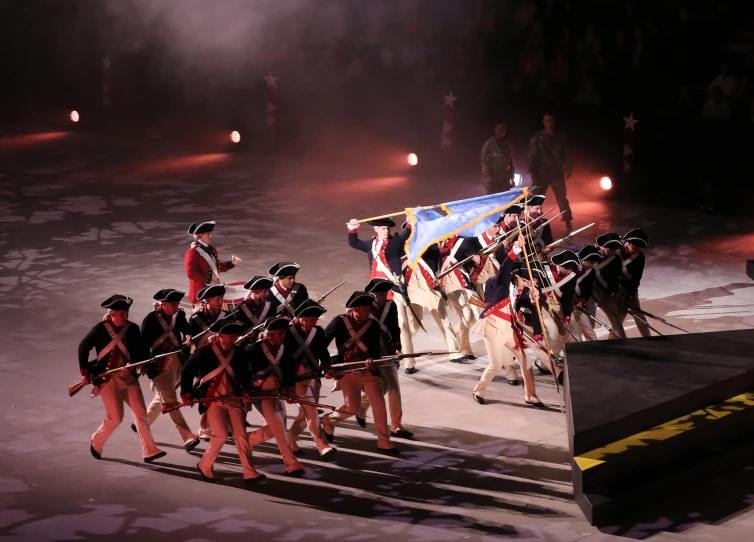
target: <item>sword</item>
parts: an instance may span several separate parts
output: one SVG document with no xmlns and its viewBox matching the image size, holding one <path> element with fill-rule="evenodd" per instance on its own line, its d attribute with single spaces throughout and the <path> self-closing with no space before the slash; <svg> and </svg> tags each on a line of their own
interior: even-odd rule
<svg viewBox="0 0 754 542">
<path fill-rule="evenodd" d="M 627 308 L 627 312 L 633 316 L 636 319 L 647 326 L 650 329 L 656 333 L 661 336 L 663 336 L 663 334 L 661 333 L 649 324 L 646 319 L 641 317 L 631 309 Z"/>
<path fill-rule="evenodd" d="M 570 234 L 559 240 L 553 242 L 544 248 L 549 249 L 559 246 L 559 245 L 569 241 L 577 234 L 589 228 L 596 223 L 592 223 L 588 225 L 570 233 Z"/>
<path fill-rule="evenodd" d="M 662 318 L 647 312 L 641 309 L 637 308 L 631 308 L 629 309 L 626 307 L 629 312 L 632 310 L 640 313 L 648 317 L 655 319 L 668 326 L 679 330 L 686 333 L 691 333 L 686 330 L 675 325 Z"/>
<path fill-rule="evenodd" d="M 316 302 L 320 304 L 333 292 L 345 283 L 348 280 L 344 280 L 328 291 L 319 298 Z"/>
<path fill-rule="evenodd" d="M 588 316 L 592 320 L 600 325 L 610 332 L 613 336 L 619 339 L 621 338 L 608 326 L 591 314 L 586 310 L 576 305 L 576 309 L 579 310 Z"/>
</svg>

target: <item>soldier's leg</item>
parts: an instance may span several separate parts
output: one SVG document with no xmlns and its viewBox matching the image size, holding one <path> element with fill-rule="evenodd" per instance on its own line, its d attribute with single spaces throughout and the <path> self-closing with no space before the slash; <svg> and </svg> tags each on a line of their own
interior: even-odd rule
<svg viewBox="0 0 754 542">
<path fill-rule="evenodd" d="M 588 341 L 594 341 L 598 340 L 590 321 L 587 315 L 580 311 L 574 308 L 571 321 L 571 329 L 577 337 L 583 336 L 584 339 Z"/>
<path fill-rule="evenodd" d="M 600 292 L 594 292 L 596 293 L 595 297 L 597 305 L 605 314 L 609 320 L 609 324 L 612 329 L 619 338 L 623 339 L 627 338 L 618 314 L 618 310 L 616 300 Z M 612 333 L 608 335 L 611 340 L 616 338 Z"/>
<path fill-rule="evenodd" d="M 171 369 L 162 373 L 152 380 L 156 390 L 155 396 L 147 411 L 150 427 L 160 412 L 161 403 L 170 403 L 179 402 L 177 394 L 176 387 L 180 374 L 180 367 L 177 371 L 171 368 Z M 194 440 L 198 437 L 190 429 L 180 409 L 170 411 L 169 415 L 184 444 Z M 157 415 L 153 414 L 154 403 L 159 400 L 157 407 Z"/>
<path fill-rule="evenodd" d="M 245 409 L 241 407 L 228 405 L 227 411 L 235 446 L 236 446 L 243 472 L 243 479 L 250 479 L 258 478 L 261 474 L 253 467 L 252 460 L 252 450 L 247 438 L 245 427 Z"/>
<path fill-rule="evenodd" d="M 155 455 L 161 452 L 155 445 L 153 436 L 149 427 L 143 394 L 140 386 L 138 380 L 129 374 L 127 378 L 131 380 L 124 380 L 127 384 L 123 394 L 123 399 L 132 411 L 139 438 L 141 442 L 143 457 L 147 458 Z"/>
<path fill-rule="evenodd" d="M 287 436 L 285 420 L 285 410 L 278 400 L 261 400 L 260 408 L 267 424 L 264 435 L 271 433 L 275 440 L 284 462 L 287 472 L 303 469 L 303 465 L 297 460 L 291 449 Z M 249 435 L 249 444 L 253 447 L 254 441 L 252 438 L 255 432 Z"/>
<path fill-rule="evenodd" d="M 118 387 L 119 379 L 115 378 L 100 386 L 99 393 L 104 405 L 106 413 L 104 420 L 97 430 L 92 435 L 90 439 L 91 444 L 97 452 L 102 453 L 104 445 L 107 440 L 122 421 L 124 412 L 123 402 Z"/>
<path fill-rule="evenodd" d="M 569 202 L 567 196 L 566 181 L 564 177 L 560 176 L 551 179 L 550 183 L 556 200 L 558 204 L 560 211 L 565 213 L 561 216 L 564 221 L 572 221 L 572 215 Z"/>
<path fill-rule="evenodd" d="M 205 440 L 212 438 L 212 431 L 209 422 L 207 418 L 207 413 L 206 411 L 202 414 L 200 414 L 199 420 L 200 424 L 199 437 Z"/>
<path fill-rule="evenodd" d="M 458 332 L 459 348 L 462 355 L 470 355 L 474 353 L 471 350 L 469 336 L 469 326 L 464 315 L 464 290 L 458 290 L 447 293 L 448 301 L 448 305 L 455 311 L 459 318 Z"/>
<path fill-rule="evenodd" d="M 505 347 L 502 342 L 500 337 L 492 336 L 490 333 L 490 336 L 484 335 L 484 341 L 488 358 L 488 365 L 483 372 L 478 382 L 473 390 L 473 394 L 484 397 L 486 389 L 493 379 L 495 375 L 501 371 L 503 366 L 503 350 Z"/>
<path fill-rule="evenodd" d="M 566 339 L 566 332 L 560 328 L 557 321 L 546 311 L 543 310 L 543 314 L 544 326 L 548 335 L 548 339 L 550 344 L 550 348 L 553 353 L 558 356 L 562 356 L 563 352 L 562 352 Z"/>
<path fill-rule="evenodd" d="M 405 298 L 399 294 L 394 294 L 393 301 L 395 302 L 398 314 L 399 325 L 401 333 L 401 344 L 403 353 L 414 353 L 410 324 L 410 321 L 413 317 L 407 305 Z M 407 359 L 407 367 L 409 367 Z"/>
<path fill-rule="evenodd" d="M 212 431 L 212 436 L 206 450 L 201 459 L 198 466 L 205 476 L 212 477 L 212 468 L 216 459 L 227 439 L 228 435 L 229 417 L 227 411 L 221 403 L 211 403 L 205 412 L 207 421 Z"/>
<path fill-rule="evenodd" d="M 619 308 L 619 315 L 622 316 L 621 323 L 625 320 L 628 308 L 633 309 L 641 309 L 641 307 L 638 295 L 631 295 L 633 296 L 628 296 L 623 299 L 623 304 Z M 647 325 L 647 321 L 645 317 L 641 317 L 639 312 L 641 319 L 634 316 L 634 320 L 641 336 L 644 337 L 651 337 L 651 330 Z"/>
<path fill-rule="evenodd" d="M 439 297 L 435 307 L 430 308 L 431 314 L 442 334 L 447 346 L 448 351 L 455 352 L 459 351 L 459 341 L 449 320 L 447 312 L 448 307 L 448 303 L 440 298 Z"/>
<path fill-rule="evenodd" d="M 390 441 L 390 436 L 387 421 L 387 410 L 384 398 L 381 379 L 366 371 L 361 376 L 363 388 L 371 402 L 375 428 L 376 428 L 378 440 L 377 447 L 381 449 L 389 449 L 393 447 Z"/>
<path fill-rule="evenodd" d="M 390 416 L 390 429 L 394 432 L 402 428 L 402 400 L 399 381 L 398 369 L 395 365 L 386 367 L 380 369 L 383 383 L 383 392 L 387 393 L 389 414 Z"/>
<path fill-rule="evenodd" d="M 323 426 L 326 432 L 332 433 L 332 428 L 339 423 L 359 412 L 361 404 L 362 382 L 357 372 L 344 375 L 340 380 L 341 388 L 343 392 L 345 403 L 336 411 L 329 413 L 322 417 Z"/>
</svg>

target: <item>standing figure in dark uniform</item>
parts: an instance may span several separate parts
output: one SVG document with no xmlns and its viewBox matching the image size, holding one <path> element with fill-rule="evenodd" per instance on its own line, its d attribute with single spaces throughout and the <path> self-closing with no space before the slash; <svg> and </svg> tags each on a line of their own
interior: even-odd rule
<svg viewBox="0 0 754 542">
<path fill-rule="evenodd" d="M 260 328 L 243 342 L 245 343 L 255 343 L 261 333 L 261 327 L 268 317 L 275 315 L 272 306 L 272 302 L 268 300 L 269 294 L 269 290 L 273 285 L 273 281 L 270 277 L 254 276 L 249 281 L 244 284 L 244 288 L 248 291 L 243 302 L 231 313 L 231 316 L 243 325 L 243 330 L 241 335 L 245 335 L 254 328 Z"/>
<path fill-rule="evenodd" d="M 572 216 L 570 206 L 567 198 L 566 181 L 572 174 L 573 165 L 570 153 L 563 133 L 555 131 L 555 116 L 548 113 L 543 117 L 544 130 L 535 133 L 530 141 L 529 150 L 529 165 L 532 183 L 537 188 L 537 192 L 544 196 L 548 187 L 552 187 L 553 192 L 558 203 L 560 211 L 564 211 L 562 220 L 566 222 L 566 229 L 569 234 L 572 230 Z"/>
<path fill-rule="evenodd" d="M 124 403 L 131 409 L 141 444 L 144 461 L 148 463 L 165 456 L 166 452 L 159 450 L 156 446 L 149 426 L 143 394 L 136 375 L 130 370 L 125 369 L 107 377 L 98 380 L 97 376 L 106 371 L 146 359 L 138 326 L 128 319 L 128 312 L 133 301 L 129 297 L 121 295 L 113 295 L 102 303 L 101 307 L 108 309 L 104 320 L 96 324 L 80 343 L 78 349 L 79 366 L 83 384 L 91 383 L 95 386 L 93 396 L 100 396 L 105 406 L 106 416 L 103 422 L 90 439 L 90 451 L 93 457 L 100 459 L 105 443 L 122 421 L 124 412 Z M 98 355 L 94 362 L 89 363 L 89 353 L 94 348 Z"/>
<path fill-rule="evenodd" d="M 142 341 L 149 357 L 152 357 L 180 349 L 188 332 L 189 327 L 184 310 L 179 308 L 179 303 L 186 293 L 182 291 L 169 288 L 158 291 L 153 297 L 156 301 L 154 310 L 144 318 L 141 328 Z M 150 427 L 161 414 L 161 404 L 179 402 L 176 389 L 179 384 L 183 358 L 183 354 L 179 352 L 157 361 L 147 366 L 146 373 L 150 380 L 150 386 L 155 392 L 155 396 L 147 408 L 148 422 Z M 185 449 L 189 452 L 199 444 L 199 438 L 189 428 L 179 408 L 170 412 L 169 415 L 184 444 Z M 132 424 L 132 429 L 136 431 L 136 426 Z"/>
<path fill-rule="evenodd" d="M 618 316 L 622 323 L 628 314 L 627 309 L 641 309 L 638 292 L 645 264 L 645 257 L 642 250 L 648 247 L 650 239 L 645 231 L 637 228 L 630 231 L 622 237 L 623 244 L 622 255 L 622 271 L 620 277 L 620 289 L 618 299 Z M 634 317 L 635 322 L 642 337 L 652 336 L 645 320 Z"/>
<path fill-rule="evenodd" d="M 244 481 L 249 483 L 266 477 L 254 469 L 245 426 L 245 409 L 243 403 L 231 399 L 248 396 L 249 371 L 249 360 L 245 350 L 234 345 L 242 326 L 230 318 L 216 321 L 209 329 L 217 334 L 214 340 L 197 349 L 185 363 L 181 375 L 181 396 L 184 404 L 191 405 L 195 398 L 217 398 L 226 400 L 209 403 L 199 403 L 199 411 L 206 414 L 212 433 L 212 438 L 202 458 L 196 465 L 204 481 L 214 482 L 213 465 L 229 435 L 228 429 L 230 425 L 234 443 L 237 449 L 243 472 Z M 194 387 L 194 379 L 199 379 L 198 387 Z"/>
<path fill-rule="evenodd" d="M 530 233 L 533 233 L 532 242 L 536 251 L 546 257 L 552 250 L 545 248 L 554 241 L 550 225 L 549 223 L 545 224 L 546 220 L 543 215 L 542 206 L 545 199 L 545 195 L 533 195 L 527 202 L 527 206 L 523 218 L 524 222 L 529 224 Z"/>
<path fill-rule="evenodd" d="M 334 340 L 337 346 L 339 361 L 346 362 L 369 361 L 379 358 L 381 350 L 379 325 L 373 320 L 369 318 L 375 298 L 373 294 L 355 291 L 346 303 L 347 313 L 335 317 L 325 329 L 325 335 L 328 345 Z M 399 454 L 399 450 L 391 445 L 387 421 L 387 412 L 382 390 L 382 386 L 377 369 L 369 368 L 368 362 L 365 369 L 343 374 L 340 381 L 345 401 L 344 405 L 336 411 L 322 417 L 324 434 L 331 443 L 334 438 L 334 428 L 336 424 L 359 412 L 362 390 L 368 395 L 371 403 L 378 437 L 377 448 L 378 452 L 393 455 Z"/>
<path fill-rule="evenodd" d="M 618 315 L 617 296 L 619 292 L 620 278 L 622 267 L 621 251 L 623 244 L 620 236 L 612 232 L 608 232 L 596 238 L 596 245 L 602 254 L 602 259 L 594 265 L 595 281 L 591 299 L 589 303 L 590 307 L 590 313 L 594 315 L 598 306 L 604 312 L 610 321 L 610 325 L 619 338 L 625 339 L 626 335 Z M 610 334 L 609 339 L 617 338 Z"/>
<path fill-rule="evenodd" d="M 566 250 L 552 256 L 550 265 L 546 270 L 548 277 L 549 286 L 541 290 L 548 297 L 549 308 L 559 317 L 562 324 L 570 329 L 579 269 L 581 265 L 577 254 L 570 250 Z M 563 346 L 564 342 L 568 341 L 570 334 L 564 334 L 562 343 L 558 343 L 554 347 L 551 343 L 552 352 L 559 353 Z"/>
<path fill-rule="evenodd" d="M 483 145 L 480 158 L 485 194 L 491 194 L 510 190 L 514 185 L 513 180 L 515 171 L 511 143 L 505 138 L 507 130 L 505 121 L 495 121 L 493 127 L 493 135 Z"/>
<path fill-rule="evenodd" d="M 581 333 L 586 341 L 595 341 L 599 339 L 594 330 L 594 324 L 588 315 L 592 309 L 596 310 L 596 306 L 590 307 L 589 302 L 592 296 L 596 274 L 593 267 L 602 260 L 602 253 L 593 244 L 573 247 L 579 258 L 582 269 L 577 271 L 576 286 L 574 292 L 574 304 L 573 323 L 572 327 L 577 336 Z"/>
<path fill-rule="evenodd" d="M 273 278 L 273 284 L 270 288 L 268 298 L 271 304 L 271 309 L 270 316 L 278 315 L 290 318 L 294 316 L 296 308 L 305 300 L 309 298 L 308 292 L 306 286 L 296 281 L 296 275 L 300 268 L 299 264 L 292 262 L 279 262 L 271 267 L 267 273 Z"/>
<path fill-rule="evenodd" d="M 211 245 L 216 221 L 209 222 L 195 223 L 189 227 L 188 233 L 194 237 L 194 241 L 186 253 L 184 260 L 185 271 L 189 281 L 189 300 L 196 305 L 200 302 L 197 297 L 199 291 L 205 287 L 221 283 L 219 273 L 233 269 L 240 259 L 233 255 L 229 261 L 220 261 L 217 249 Z"/>
<path fill-rule="evenodd" d="M 318 320 L 326 311 L 322 306 L 309 298 L 302 303 L 296 311 L 294 319 L 287 328 L 287 348 L 290 348 L 295 372 L 295 393 L 299 396 L 313 396 L 313 402 L 318 402 L 321 388 L 320 373 L 329 373 L 331 363 L 323 328 L 317 325 Z M 311 434 L 323 459 L 328 459 L 337 450 L 330 446 L 322 433 L 317 408 L 309 405 L 300 405 L 299 413 L 292 423 L 288 432 L 288 438 L 292 451 L 297 454 L 300 450 L 295 439 L 308 426 Z"/>
</svg>

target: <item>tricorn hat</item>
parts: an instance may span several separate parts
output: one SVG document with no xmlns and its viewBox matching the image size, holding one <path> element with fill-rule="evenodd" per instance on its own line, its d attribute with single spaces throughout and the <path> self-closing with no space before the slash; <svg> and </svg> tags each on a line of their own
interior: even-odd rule
<svg viewBox="0 0 754 542">
<path fill-rule="evenodd" d="M 598 262 L 602 259 L 602 255 L 597 247 L 593 245 L 586 245 L 579 250 L 577 255 L 581 262 Z"/>
<path fill-rule="evenodd" d="M 365 306 L 371 306 L 375 300 L 375 296 L 373 294 L 361 291 L 355 291 L 348 300 L 346 304 L 346 308 L 353 308 Z"/>
<path fill-rule="evenodd" d="M 381 293 L 385 293 L 391 290 L 396 284 L 392 281 L 387 279 L 381 278 L 376 277 L 369 282 L 365 288 L 365 292 L 374 294 Z"/>
<path fill-rule="evenodd" d="M 188 234 L 195 235 L 211 232 L 213 231 L 216 224 L 216 221 L 209 221 L 205 222 L 194 223 L 190 225 L 188 229 Z"/>
<path fill-rule="evenodd" d="M 540 206 L 544 203 L 546 196 L 544 195 L 533 195 L 527 200 L 526 205 L 529 206 Z"/>
<path fill-rule="evenodd" d="M 134 300 L 126 296 L 118 294 L 116 294 L 101 303 L 101 307 L 106 308 L 112 310 L 123 310 L 128 311 Z"/>
<path fill-rule="evenodd" d="M 644 248 L 648 247 L 650 239 L 649 235 L 643 230 L 639 228 L 635 228 L 624 235 L 622 238 L 623 241 L 639 247 Z"/>
<path fill-rule="evenodd" d="M 244 289 L 249 290 L 262 290 L 271 288 L 273 284 L 273 280 L 268 277 L 264 276 L 253 276 L 249 281 L 244 284 Z"/>
<path fill-rule="evenodd" d="M 397 226 L 395 222 L 392 218 L 382 218 L 368 221 L 367 223 L 372 226 L 378 227 L 382 226 L 386 226 L 390 228 Z"/>
<path fill-rule="evenodd" d="M 311 299 L 307 299 L 301 303 L 295 311 L 294 316 L 298 318 L 316 317 L 318 318 L 326 312 L 325 308 L 315 301 Z"/>
<path fill-rule="evenodd" d="M 515 203 L 506 208 L 503 212 L 503 216 L 506 215 L 520 215 L 523 211 L 523 205 L 519 203 Z"/>
<path fill-rule="evenodd" d="M 580 266 L 580 261 L 578 255 L 574 252 L 570 250 L 566 250 L 552 256 L 551 260 L 554 265 L 573 271 L 577 270 Z"/>
<path fill-rule="evenodd" d="M 608 232 L 601 235 L 596 238 L 596 245 L 602 248 L 621 248 L 623 245 L 621 238 L 619 235 L 613 232 Z"/>
<path fill-rule="evenodd" d="M 300 268 L 299 264 L 292 262 L 278 262 L 268 269 L 268 273 L 270 276 L 277 277 L 282 277 L 295 276 Z"/>
<path fill-rule="evenodd" d="M 238 335 L 244 330 L 244 325 L 237 321 L 232 317 L 228 316 L 213 323 L 209 328 L 211 332 L 221 334 Z"/>
<path fill-rule="evenodd" d="M 267 319 L 264 324 L 264 329 L 267 331 L 274 331 L 287 329 L 290 324 L 291 319 L 283 316 L 272 316 Z"/>
<path fill-rule="evenodd" d="M 214 285 L 208 286 L 200 290 L 197 294 L 197 299 L 202 300 L 208 298 L 219 296 L 224 296 L 226 292 L 225 285 L 223 284 L 218 284 Z"/>
<path fill-rule="evenodd" d="M 163 289 L 154 294 L 153 299 L 157 301 L 164 302 L 179 302 L 185 296 L 185 292 L 177 289 L 167 288 L 168 289 Z"/>
</svg>

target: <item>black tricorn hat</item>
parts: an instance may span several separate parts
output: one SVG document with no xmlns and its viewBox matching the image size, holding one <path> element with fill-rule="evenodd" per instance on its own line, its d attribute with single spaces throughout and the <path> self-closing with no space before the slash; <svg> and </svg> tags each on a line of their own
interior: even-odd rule
<svg viewBox="0 0 754 542">
<path fill-rule="evenodd" d="M 185 292 L 183 291 L 171 288 L 166 288 L 168 289 L 163 289 L 154 294 L 153 299 L 158 301 L 165 302 L 179 302 L 185 296 Z"/>
<path fill-rule="evenodd" d="M 578 255 L 574 252 L 570 250 L 566 250 L 557 254 L 556 254 L 551 257 L 551 262 L 555 265 L 573 271 L 577 270 L 580 266 L 580 261 Z"/>
<path fill-rule="evenodd" d="M 581 262 L 598 262 L 602 259 L 602 255 L 597 247 L 593 245 L 586 245 L 580 249 L 578 253 L 578 257 Z"/>
<path fill-rule="evenodd" d="M 267 319 L 264 324 L 264 329 L 267 331 L 286 330 L 290 324 L 291 319 L 283 316 L 272 316 Z"/>
<path fill-rule="evenodd" d="M 118 294 L 116 294 L 101 303 L 101 307 L 106 308 L 112 310 L 123 310 L 128 311 L 134 300 L 126 296 Z"/>
<path fill-rule="evenodd" d="M 623 242 L 627 242 L 639 247 L 644 248 L 648 247 L 650 239 L 649 235 L 643 230 L 639 228 L 636 228 L 631 230 L 622 237 Z"/>
<path fill-rule="evenodd" d="M 228 316 L 213 323 L 210 327 L 211 332 L 220 334 L 239 335 L 243 331 L 244 327 L 243 325 L 232 317 Z"/>
<path fill-rule="evenodd" d="M 623 245 L 621 238 L 619 235 L 613 232 L 608 232 L 601 235 L 596 238 L 596 245 L 602 248 L 621 248 Z"/>
<path fill-rule="evenodd" d="M 527 206 L 541 206 L 544 202 L 547 196 L 543 195 L 533 195 L 526 202 Z"/>
<path fill-rule="evenodd" d="M 392 218 L 382 218 L 368 221 L 367 223 L 372 226 L 378 227 L 382 226 L 386 226 L 390 228 L 397 226 L 395 222 Z"/>
<path fill-rule="evenodd" d="M 271 276 L 282 277 L 295 276 L 300 269 L 300 265 L 296 263 L 292 262 L 279 262 L 270 267 L 267 273 Z"/>
<path fill-rule="evenodd" d="M 392 281 L 387 279 L 381 278 L 376 277 L 369 282 L 365 288 L 365 292 L 373 294 L 381 293 L 385 293 L 391 290 L 396 284 Z"/>
<path fill-rule="evenodd" d="M 348 300 L 346 304 L 346 308 L 354 308 L 364 306 L 371 306 L 375 300 L 375 296 L 373 294 L 361 291 L 355 291 Z"/>
<path fill-rule="evenodd" d="M 511 276 L 519 276 L 528 280 L 529 275 L 529 271 L 526 263 L 522 261 L 518 261 L 513 266 L 511 270 Z M 533 277 L 541 282 L 546 275 L 544 270 L 539 262 L 531 262 L 530 264 Z"/>
<path fill-rule="evenodd" d="M 516 203 L 511 205 L 503 211 L 503 216 L 506 215 L 520 215 L 523 211 L 523 205 L 519 203 Z"/>
<path fill-rule="evenodd" d="M 205 222 L 194 223 L 190 225 L 188 229 L 188 234 L 197 235 L 205 233 L 212 232 L 216 224 L 216 221 L 209 221 Z"/>
<path fill-rule="evenodd" d="M 271 278 L 264 276 L 253 276 L 249 281 L 244 284 L 244 289 L 249 290 L 262 290 L 271 288 L 273 284 L 273 280 Z"/>
<path fill-rule="evenodd" d="M 225 285 L 223 284 L 216 284 L 204 288 L 197 293 L 197 299 L 202 300 L 208 298 L 219 296 L 224 296 L 226 292 Z"/>
<path fill-rule="evenodd" d="M 327 312 L 325 308 L 312 299 L 307 299 L 301 303 L 295 311 L 294 316 L 298 318 L 316 317 L 318 318 Z"/>
</svg>

